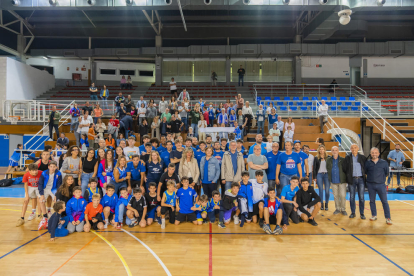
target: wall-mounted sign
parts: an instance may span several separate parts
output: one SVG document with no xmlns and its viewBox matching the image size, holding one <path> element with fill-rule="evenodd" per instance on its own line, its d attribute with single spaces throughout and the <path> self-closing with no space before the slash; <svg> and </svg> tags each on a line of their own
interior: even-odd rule
<svg viewBox="0 0 414 276">
<path fill-rule="evenodd" d="M 67 67 L 67 71 L 71 70 L 70 69 L 70 67 Z"/>
<path fill-rule="evenodd" d="M 84 64 L 83 67 L 82 66 L 81 71 L 86 71 L 86 66 Z"/>
<path fill-rule="evenodd" d="M 76 67 L 76 71 L 79 71 L 79 69 L 80 68 Z"/>
<path fill-rule="evenodd" d="M 373 64 L 373 67 L 385 67 L 385 64 Z"/>
<path fill-rule="evenodd" d="M 316 67 L 321 68 L 322 66 L 322 64 L 316 64 Z"/>
</svg>

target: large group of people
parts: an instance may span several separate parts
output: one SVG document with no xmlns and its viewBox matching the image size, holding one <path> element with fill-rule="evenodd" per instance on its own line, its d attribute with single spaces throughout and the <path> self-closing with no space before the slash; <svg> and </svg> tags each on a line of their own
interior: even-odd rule
<svg viewBox="0 0 414 276">
<path fill-rule="evenodd" d="M 75 104 L 71 110 L 72 118 L 71 130 L 76 135 L 76 144 L 71 146 L 64 133 L 60 133 L 56 150 L 47 145 L 38 161 L 28 166 L 24 179 L 26 194 L 21 215 L 16 226 L 24 225 L 26 210 L 31 199 L 33 208 L 28 220 L 36 218 L 37 204 L 42 215 L 39 229 L 48 228 L 52 239 L 76 232 L 104 229 L 111 225 L 117 229 L 122 228 L 124 221 L 130 227 L 138 226 L 145 227 L 156 221 L 164 229 L 168 223 L 177 224 L 187 221 L 197 225 L 218 221 L 218 226 L 223 229 L 233 219 L 234 223 L 242 227 L 245 223 L 257 223 L 267 234 L 282 234 L 287 228 L 290 221 L 294 223 L 307 222 L 314 226 L 318 225 L 314 219 L 320 211 L 329 211 L 330 188 L 336 205 L 333 214 L 347 216 L 346 207 L 347 185 L 350 195 L 351 219 L 356 217 L 355 195 L 358 190 L 360 218 L 364 220 L 364 188 L 368 187 L 372 215 L 371 220 L 377 220 L 375 198 L 377 193 L 382 201 L 387 225 L 392 223 L 386 193 L 385 181 L 388 174 L 388 166 L 386 161 L 379 159 L 379 151 L 375 147 L 371 151 L 371 161 L 360 155 L 358 145 L 351 145 L 351 153 L 344 158 L 339 155 L 339 147 L 333 146 L 330 157 L 322 139 L 314 157 L 310 152 L 310 147 L 294 139 L 295 124 L 291 117 L 285 122 L 276 114 L 274 109 L 266 110 L 261 106 L 254 116 L 248 101 L 244 101 L 238 94 L 234 104 L 230 101 L 216 108 L 200 100 L 191 108 L 188 92 L 184 89 L 177 100 L 173 97 L 168 102 L 163 99 L 156 106 L 153 100 L 147 101 L 142 97 L 135 103 L 129 98 L 123 98 L 121 91 L 116 99 L 117 111 L 106 126 L 102 121 L 103 112 L 99 105 L 92 107 L 88 103 L 81 109 Z M 243 138 L 252 126 L 255 119 L 258 127 L 254 145 L 245 149 Z M 265 119 L 269 122 L 267 142 L 263 141 Z M 390 159 L 400 162 L 401 158 L 391 154 Z M 140 147 L 136 146 L 138 133 L 140 137 Z M 315 192 L 316 183 L 320 193 Z M 270 224 L 276 225 L 272 232 Z M 227 131 L 220 132 L 220 126 Z"/>
</svg>

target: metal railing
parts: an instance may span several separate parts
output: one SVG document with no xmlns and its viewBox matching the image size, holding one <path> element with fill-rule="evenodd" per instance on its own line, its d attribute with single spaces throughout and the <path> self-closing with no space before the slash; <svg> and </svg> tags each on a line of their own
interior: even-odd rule
<svg viewBox="0 0 414 276">
<path fill-rule="evenodd" d="M 26 122 L 43 122 L 45 114 L 44 110 L 44 106 L 42 106 L 40 102 L 35 100 L 3 100 L 1 103 L 1 108 L 2 112 L 1 114 L 4 121 L 11 122 L 15 122 L 14 118 L 19 118 L 18 122 L 19 121 Z"/>
<path fill-rule="evenodd" d="M 414 115 L 414 100 L 397 100 L 397 116 L 404 115 Z"/>
</svg>

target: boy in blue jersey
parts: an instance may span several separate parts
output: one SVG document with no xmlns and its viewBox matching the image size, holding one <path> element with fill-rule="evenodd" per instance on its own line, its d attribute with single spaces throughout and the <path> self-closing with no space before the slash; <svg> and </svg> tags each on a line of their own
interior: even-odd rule
<svg viewBox="0 0 414 276">
<path fill-rule="evenodd" d="M 142 144 L 138 147 L 139 149 L 139 151 L 141 155 L 146 154 L 145 144 L 150 142 L 150 138 L 149 135 L 143 135 L 142 138 Z"/>
<path fill-rule="evenodd" d="M 288 218 L 283 208 L 283 205 L 279 198 L 276 197 L 276 193 L 274 188 L 269 188 L 268 193 L 268 197 L 264 201 L 264 214 L 265 224 L 262 229 L 268 234 L 274 234 L 276 235 L 284 233 L 282 231 L 287 229 L 288 222 Z M 271 231 L 270 224 L 277 224 L 273 232 Z M 282 222 L 282 227 L 280 226 Z"/>
<path fill-rule="evenodd" d="M 239 207 L 241 215 L 241 218 L 240 227 L 244 227 L 243 226 L 245 222 L 250 223 L 252 218 L 248 215 L 253 212 L 253 190 L 251 182 L 249 180 L 249 172 L 247 171 L 243 171 L 241 175 L 242 179 L 239 184 L 240 184 L 240 189 L 238 193 Z M 236 218 L 233 219 L 236 221 Z"/>
<path fill-rule="evenodd" d="M 89 179 L 88 184 L 89 187 L 85 190 L 83 197 L 87 202 L 88 203 L 92 202 L 92 196 L 95 194 L 99 194 L 101 199 L 102 197 L 102 190 L 97 187 L 98 183 L 98 182 L 97 178 L 93 177 Z"/>
<path fill-rule="evenodd" d="M 73 188 L 73 196 L 67 203 L 66 212 L 69 217 L 69 222 L 67 226 L 67 230 L 71 233 L 75 232 L 80 232 L 84 231 L 84 225 L 85 211 L 87 204 L 86 200 L 81 196 L 82 191 L 81 187 L 77 186 Z"/>
<path fill-rule="evenodd" d="M 210 206 L 209 205 L 208 196 L 204 194 L 202 195 L 201 195 L 197 203 L 192 207 L 191 206 L 191 210 L 196 212 L 197 222 L 198 225 L 202 225 L 203 223 L 207 223 L 207 210 L 208 210 Z"/>
<path fill-rule="evenodd" d="M 281 201 L 283 204 L 284 209 L 287 215 L 295 224 L 299 223 L 299 218 L 297 214 L 298 206 L 296 202 L 296 193 L 297 193 L 299 189 L 298 185 L 299 183 L 299 179 L 297 176 L 293 176 L 290 181 L 290 185 L 286 186 L 282 189 L 281 196 Z"/>
<path fill-rule="evenodd" d="M 165 229 L 165 215 L 168 209 L 169 213 L 169 220 L 170 224 L 174 224 L 175 222 L 175 213 L 176 199 L 175 182 L 171 180 L 170 179 L 167 183 L 167 190 L 163 193 L 161 203 L 161 229 Z"/>
<path fill-rule="evenodd" d="M 204 141 L 200 141 L 199 144 L 199 150 L 197 150 L 194 154 L 196 159 L 197 159 L 198 165 L 200 168 L 200 164 L 202 157 L 206 156 L 205 151 L 206 147 L 206 143 Z"/>
<path fill-rule="evenodd" d="M 178 213 L 176 217 L 175 225 L 179 225 L 181 222 L 185 222 L 186 220 L 190 221 L 197 226 L 197 218 L 195 213 L 192 209 L 197 198 L 197 194 L 193 188 L 189 187 L 189 178 L 185 176 L 180 180 L 183 187 L 178 190 L 176 196 L 177 197 L 176 204 Z"/>
<path fill-rule="evenodd" d="M 211 198 L 209 203 L 209 207 L 207 211 L 207 215 L 210 221 L 210 223 L 214 223 L 216 219 L 216 215 L 219 214 L 220 210 L 220 195 L 219 191 L 216 190 L 212 192 L 212 198 Z"/>
<path fill-rule="evenodd" d="M 219 220 L 218 227 L 224 229 L 227 227 L 225 225 L 229 224 L 231 219 L 232 214 L 234 211 L 237 218 L 240 213 L 240 211 L 238 208 L 237 196 L 239 191 L 239 185 L 237 182 L 233 182 L 230 189 L 226 191 L 224 196 L 221 202 L 220 207 Z M 235 223 L 236 225 L 236 220 Z"/>
<path fill-rule="evenodd" d="M 120 190 L 120 196 L 116 205 L 115 212 L 115 218 L 114 220 L 116 229 L 121 229 L 123 225 L 123 221 L 124 217 L 126 214 L 128 203 L 130 200 L 132 196 L 128 194 L 127 189 L 126 187 L 122 187 Z"/>
<path fill-rule="evenodd" d="M 253 212 L 249 214 L 251 216 L 254 223 L 258 222 L 257 221 L 257 216 L 259 216 L 259 226 L 263 228 L 263 222 L 264 202 L 264 198 L 267 197 L 268 190 L 268 186 L 267 182 L 263 182 L 264 174 L 262 170 L 256 170 L 255 175 L 256 179 L 251 180 L 253 192 L 252 200 L 253 202 Z"/>
<path fill-rule="evenodd" d="M 108 225 L 108 223 L 110 223 L 115 226 L 114 216 L 118 198 L 117 194 L 115 194 L 115 186 L 112 184 L 108 184 L 106 188 L 106 193 L 101 200 L 101 204 L 103 207 L 104 221 L 105 221 L 104 225 L 104 229 L 106 229 Z"/>
<path fill-rule="evenodd" d="M 8 168 L 6 172 L 6 175 L 12 171 L 12 170 L 17 168 L 19 165 L 19 164 L 21 153 L 20 149 L 21 150 L 23 149 L 23 145 L 22 144 L 18 144 L 17 147 L 11 156 L 9 160 L 9 164 Z"/>
</svg>

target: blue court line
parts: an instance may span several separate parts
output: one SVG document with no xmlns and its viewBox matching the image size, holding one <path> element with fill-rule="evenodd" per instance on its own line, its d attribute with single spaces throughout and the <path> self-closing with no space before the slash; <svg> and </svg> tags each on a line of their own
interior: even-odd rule
<svg viewBox="0 0 414 276">
<path fill-rule="evenodd" d="M 49 232 L 47 230 L 46 232 L 36 237 L 20 246 L 16 248 L 2 256 L 0 258 L 1 259 L 7 256 L 17 250 L 30 243 L 39 238 Z"/>
<path fill-rule="evenodd" d="M 356 237 L 356 236 L 352 234 L 351 236 L 352 236 L 371 249 L 375 252 L 377 253 L 384 258 L 397 267 L 401 270 L 405 272 L 408 275 L 414 276 L 413 275 L 404 269 L 394 262 L 378 251 L 360 239 Z"/>
<path fill-rule="evenodd" d="M 343 228 L 340 228 L 345 231 L 347 231 Z"/>
<path fill-rule="evenodd" d="M 337 222 L 336 224 L 335 222 L 334 225 L 338 226 Z"/>
</svg>

